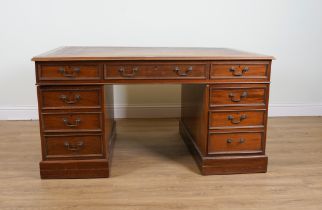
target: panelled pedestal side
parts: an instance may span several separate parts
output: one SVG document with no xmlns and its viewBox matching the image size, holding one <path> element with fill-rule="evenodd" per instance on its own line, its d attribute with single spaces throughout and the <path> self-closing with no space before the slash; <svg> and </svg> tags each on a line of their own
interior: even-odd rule
<svg viewBox="0 0 322 210">
<path fill-rule="evenodd" d="M 211 63 L 210 76 L 210 82 L 206 85 L 182 85 L 182 112 L 180 124 L 180 133 L 194 156 L 203 175 L 218 174 L 267 172 L 267 157 L 265 153 L 267 122 L 268 101 L 270 72 L 271 61 L 215 61 Z"/>
<path fill-rule="evenodd" d="M 85 64 L 81 63 L 73 64 L 58 62 L 57 64 L 53 63 L 36 63 L 37 70 L 39 118 L 41 133 L 42 159 L 40 163 L 40 172 L 41 178 L 90 178 L 109 177 L 110 170 L 111 154 L 114 136 L 113 101 L 113 89 L 112 85 L 103 85 L 99 84 L 83 85 L 80 83 L 100 80 L 102 76 L 100 66 L 94 63 Z M 77 83 L 74 85 L 67 85 L 71 82 Z M 66 80 L 66 83 L 59 83 Z M 59 85 L 54 82 L 58 81 Z M 47 82 L 52 84 L 45 84 Z"/>
</svg>

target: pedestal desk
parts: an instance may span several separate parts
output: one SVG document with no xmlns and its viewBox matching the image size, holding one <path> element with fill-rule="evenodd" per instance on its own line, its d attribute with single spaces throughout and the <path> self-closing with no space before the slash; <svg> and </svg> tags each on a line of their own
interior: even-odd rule
<svg viewBox="0 0 322 210">
<path fill-rule="evenodd" d="M 151 48 L 107 47 L 62 47 L 34 57 L 36 72 L 42 156 L 40 167 L 41 178 L 88 178 L 109 177 L 112 158 L 113 145 L 115 138 L 115 123 L 113 115 L 113 84 L 182 84 L 181 98 L 182 104 L 179 132 L 195 159 L 202 175 L 266 172 L 268 159 L 265 152 L 268 102 L 271 64 L 273 57 L 229 49 L 219 48 Z"/>
</svg>

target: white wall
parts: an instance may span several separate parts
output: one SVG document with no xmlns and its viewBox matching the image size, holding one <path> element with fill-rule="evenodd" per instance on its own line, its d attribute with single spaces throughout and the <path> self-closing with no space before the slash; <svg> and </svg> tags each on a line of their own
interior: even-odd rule
<svg viewBox="0 0 322 210">
<path fill-rule="evenodd" d="M 270 102 L 271 106 L 271 115 L 322 115 L 322 11 L 322 1 L 316 0 L 265 0 L 260 1 L 250 0 L 198 0 L 194 1 L 182 0 L 161 0 L 157 1 L 145 0 L 115 0 L 111 1 L 103 0 L 90 0 L 86 1 L 76 0 L 57 0 L 53 1 L 45 0 L 0 0 L 0 119 L 27 119 L 36 117 L 36 99 L 34 65 L 30 60 L 32 56 L 63 45 L 147 46 L 187 46 L 210 47 L 228 47 L 274 55 L 277 59 L 273 64 L 271 94 Z M 144 106 L 153 110 L 175 111 L 180 102 L 180 86 L 176 85 L 162 86 L 132 86 L 118 86 L 115 90 L 115 101 L 118 107 L 117 114 L 122 117 L 123 108 L 144 110 Z M 154 107 L 161 103 L 162 107 Z"/>
</svg>

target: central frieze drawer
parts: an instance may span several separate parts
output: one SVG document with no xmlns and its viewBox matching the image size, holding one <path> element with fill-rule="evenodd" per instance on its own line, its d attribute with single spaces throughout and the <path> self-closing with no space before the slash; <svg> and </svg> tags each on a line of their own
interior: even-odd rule
<svg viewBox="0 0 322 210">
<path fill-rule="evenodd" d="M 44 140 L 45 138 L 45 156 L 47 159 L 58 158 L 87 158 L 85 159 L 92 158 L 103 158 L 103 147 L 104 149 L 103 143 L 102 136 L 98 134 L 83 134 L 81 135 L 45 135 Z"/>
<path fill-rule="evenodd" d="M 63 132 L 74 131 L 101 131 L 102 129 L 102 120 L 101 113 L 48 113 L 44 113 L 42 118 L 42 126 L 44 130 L 44 131 L 53 132 L 59 131 Z"/>
<path fill-rule="evenodd" d="M 198 63 L 109 63 L 105 65 L 105 69 L 104 78 L 107 79 L 208 79 L 207 73 L 208 69 L 208 64 Z"/>
<path fill-rule="evenodd" d="M 222 129 L 227 128 L 246 127 L 264 127 L 265 117 L 265 111 L 261 111 L 257 110 L 255 111 L 210 111 L 209 114 L 209 129 Z"/>
<path fill-rule="evenodd" d="M 74 87 L 68 86 L 66 87 L 42 87 L 39 89 L 41 98 L 42 109 L 53 109 L 74 108 L 101 108 L 101 87 L 81 86 Z"/>
</svg>

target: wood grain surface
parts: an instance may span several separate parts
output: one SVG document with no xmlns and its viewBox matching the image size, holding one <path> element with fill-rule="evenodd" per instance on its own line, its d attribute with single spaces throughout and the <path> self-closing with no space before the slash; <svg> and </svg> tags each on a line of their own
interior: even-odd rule
<svg viewBox="0 0 322 210">
<path fill-rule="evenodd" d="M 73 209 L 82 210 L 94 209 L 129 210 L 166 210 L 173 209 L 206 210 L 226 209 L 233 210 L 253 210 L 257 209 L 274 210 L 322 210 L 322 117 L 292 117 L 290 118 L 275 118 L 269 119 L 267 146 L 267 153 L 269 157 L 268 173 L 254 174 L 201 176 L 195 163 L 179 136 L 178 129 L 178 121 L 174 119 L 144 119 L 118 120 L 117 125 L 117 139 L 115 147 L 111 175 L 110 179 L 84 179 L 40 180 L 39 175 L 39 168 L 38 163 L 41 158 L 38 122 L 34 121 L 0 121 L 0 210 L 18 209 L 25 210 L 45 209 L 52 210 Z"/>
</svg>

